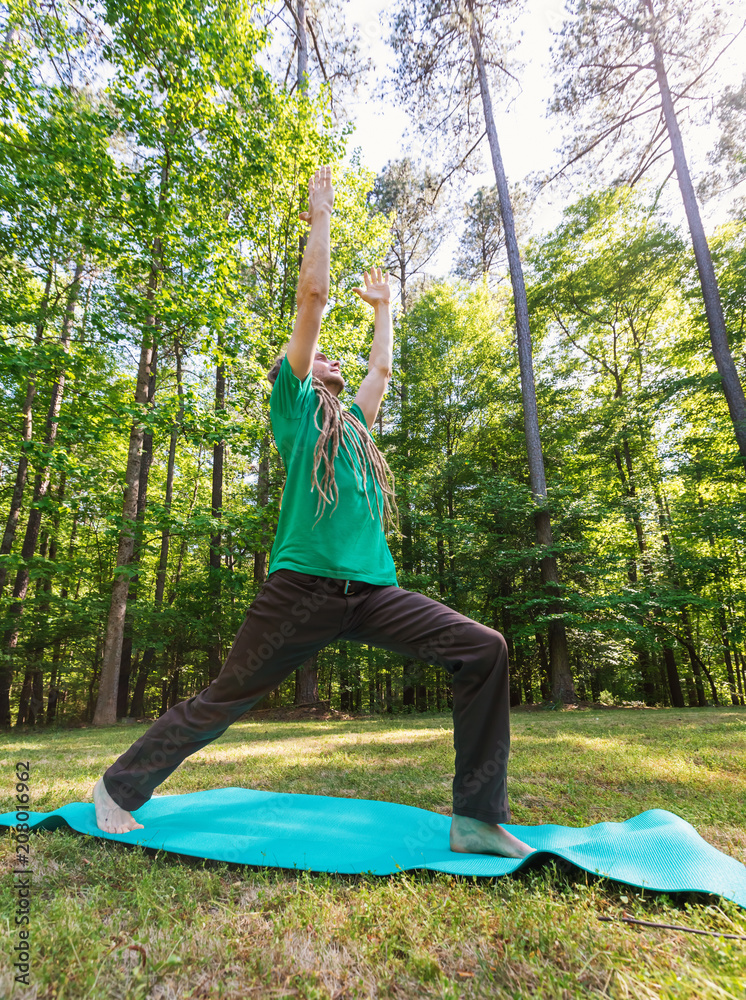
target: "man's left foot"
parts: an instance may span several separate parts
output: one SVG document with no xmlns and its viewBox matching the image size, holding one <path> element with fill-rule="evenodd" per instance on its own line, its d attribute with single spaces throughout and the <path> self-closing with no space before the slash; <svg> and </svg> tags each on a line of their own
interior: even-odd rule
<svg viewBox="0 0 746 1000">
<path fill-rule="evenodd" d="M 123 809 L 112 800 L 108 793 L 101 776 L 94 787 L 93 796 L 97 825 L 103 832 L 119 834 L 126 833 L 136 829 L 144 829 L 143 825 L 137 822 L 130 812 Z"/>
<path fill-rule="evenodd" d="M 455 852 L 478 854 L 491 854 L 511 858 L 521 859 L 534 852 L 533 848 L 518 839 L 498 824 L 492 824 L 469 817 L 454 814 L 450 830 L 450 849 Z"/>
</svg>

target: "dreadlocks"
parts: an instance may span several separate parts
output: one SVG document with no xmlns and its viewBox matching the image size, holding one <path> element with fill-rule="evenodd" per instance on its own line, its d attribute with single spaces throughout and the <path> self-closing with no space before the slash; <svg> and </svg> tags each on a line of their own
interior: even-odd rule
<svg viewBox="0 0 746 1000">
<path fill-rule="evenodd" d="M 383 500 L 383 508 L 374 484 L 377 512 L 383 528 L 399 531 L 398 513 L 395 504 L 395 483 L 394 474 L 373 440 L 367 428 L 353 413 L 344 409 L 339 399 L 319 379 L 312 375 L 312 386 L 317 393 L 318 404 L 314 413 L 314 422 L 320 433 L 314 451 L 313 485 L 318 491 L 318 498 L 316 524 L 322 515 L 327 504 L 334 502 L 332 510 L 336 509 L 339 497 L 334 464 L 340 445 L 348 455 L 357 479 L 366 495 L 371 518 L 374 518 L 367 486 L 369 472 L 380 489 Z M 281 355 L 267 375 L 268 380 L 274 385 L 282 359 Z M 318 476 L 323 460 L 323 473 L 320 482 Z M 318 419 L 321 412 L 321 425 Z"/>
</svg>

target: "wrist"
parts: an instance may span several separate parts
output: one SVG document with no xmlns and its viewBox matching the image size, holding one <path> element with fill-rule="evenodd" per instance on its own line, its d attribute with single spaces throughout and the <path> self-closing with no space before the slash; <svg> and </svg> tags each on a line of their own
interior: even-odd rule
<svg viewBox="0 0 746 1000">
<path fill-rule="evenodd" d="M 380 300 L 380 299 L 374 303 L 373 307 L 376 312 L 381 311 L 388 311 L 390 308 L 390 300 Z"/>
<path fill-rule="evenodd" d="M 314 208 L 311 213 L 311 224 L 322 219 L 329 220 L 332 213 L 332 206 L 328 205 L 322 205 Z"/>
</svg>

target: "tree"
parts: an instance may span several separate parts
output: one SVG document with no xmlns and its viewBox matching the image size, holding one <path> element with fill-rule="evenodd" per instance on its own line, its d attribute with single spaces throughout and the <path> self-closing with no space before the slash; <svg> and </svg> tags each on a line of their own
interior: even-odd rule
<svg viewBox="0 0 746 1000">
<path fill-rule="evenodd" d="M 746 127 L 745 123 L 746 99 L 746 73 L 739 87 L 727 87 L 717 102 L 716 117 L 719 127 L 719 136 L 714 148 L 708 156 L 716 168 L 716 177 L 706 178 L 700 188 L 706 193 L 710 193 L 711 189 L 717 191 L 737 188 L 746 178 Z"/>
<path fill-rule="evenodd" d="M 0 84 L 0 94 L 9 117 L 0 140 L 0 188 L 3 214 L 7 221 L 0 234 L 0 248 L 12 291 L 6 303 L 2 320 L 26 339 L 26 328 L 33 315 L 33 344 L 25 344 L 15 364 L 25 369 L 20 447 L 0 555 L 8 558 L 14 545 L 29 471 L 35 471 L 33 492 L 14 584 L 9 621 L 3 630 L 7 654 L 0 670 L 0 723 L 9 723 L 13 659 L 19 639 L 20 619 L 27 597 L 31 575 L 31 561 L 36 555 L 49 490 L 65 382 L 69 374 L 68 355 L 85 260 L 105 256 L 106 240 L 102 224 L 102 205 L 111 194 L 111 175 L 106 117 L 95 97 L 77 88 L 72 50 L 86 48 L 88 33 L 76 31 L 58 11 L 34 15 L 20 3 L 8 11 L 8 26 Z M 33 405 L 44 397 L 49 402 L 43 440 L 34 439 Z M 66 55 L 67 69 L 51 86 L 44 79 L 45 59 L 54 61 L 61 54 Z M 8 559 L 0 560 L 0 594 L 6 578 Z M 59 341 L 56 349 L 47 334 L 59 322 Z"/>
<path fill-rule="evenodd" d="M 391 244 L 383 266 L 399 281 L 401 310 L 406 313 L 409 303 L 409 284 L 415 276 L 423 274 L 427 265 L 438 251 L 445 237 L 446 227 L 444 218 L 438 215 L 439 199 L 443 185 L 441 180 L 427 168 L 420 170 L 409 156 L 387 164 L 376 178 L 369 196 L 369 203 L 374 210 L 391 218 Z"/>
<path fill-rule="evenodd" d="M 504 68 L 506 39 L 485 27 L 507 17 L 512 5 L 508 0 L 441 2 L 437 0 L 402 0 L 393 18 L 393 43 L 399 57 L 399 70 L 406 94 L 415 93 L 417 106 L 432 124 L 437 116 L 450 118 L 460 136 L 461 146 L 468 145 L 476 132 L 479 141 L 486 133 L 494 170 L 513 292 L 529 474 L 536 505 L 535 521 L 542 576 L 546 588 L 559 598 L 560 592 L 557 562 L 552 550 L 554 542 L 547 502 L 547 490 L 536 399 L 530 325 L 522 267 L 507 177 L 504 170 L 492 106 L 490 73 Z M 572 702 L 575 696 L 569 664 L 566 634 L 559 607 L 555 604 L 556 614 L 549 627 L 553 698 Z M 478 93 L 481 104 L 481 115 L 474 103 Z"/>
<path fill-rule="evenodd" d="M 344 119 L 346 112 L 345 97 L 356 92 L 366 80 L 372 60 L 361 50 L 360 29 L 347 18 L 343 0 L 275 0 L 261 8 L 259 18 L 273 33 L 270 49 L 272 72 L 274 79 L 291 93 L 303 89 L 316 97 L 322 88 L 328 91 L 331 110 L 335 120 Z"/>
<path fill-rule="evenodd" d="M 465 206 L 466 223 L 459 240 L 459 249 L 454 273 L 468 281 L 485 279 L 492 283 L 502 279 L 507 262 L 505 256 L 505 240 L 503 232 L 497 188 L 480 187 Z M 515 185 L 511 191 L 511 199 L 516 220 L 518 238 L 525 236 L 525 217 L 528 207 L 526 193 L 520 186 Z"/>
<path fill-rule="evenodd" d="M 683 248 L 677 234 L 656 220 L 653 209 L 641 204 L 628 187 L 588 196 L 566 208 L 562 224 L 532 247 L 529 258 L 534 278 L 530 297 L 536 316 L 545 315 L 551 334 L 557 334 L 569 354 L 579 359 L 584 390 L 582 402 L 586 438 L 591 438 L 599 463 L 606 461 L 612 496 L 607 496 L 606 530 L 615 532 L 626 560 L 627 590 L 631 592 L 628 608 L 629 638 L 636 655 L 644 700 L 653 705 L 659 698 L 657 675 L 651 656 L 654 636 L 666 652 L 671 644 L 668 623 L 658 610 L 660 592 L 679 580 L 656 579 L 656 549 L 660 542 L 650 534 L 655 498 L 661 496 L 661 458 L 656 447 L 655 426 L 659 416 L 651 402 L 662 367 L 672 305 L 681 285 Z M 672 703 L 683 704 L 674 660 L 666 656 Z M 629 530 L 629 543 L 622 544 L 614 508 L 618 508 Z"/>
<path fill-rule="evenodd" d="M 700 93 L 705 79 L 721 53 L 713 50 L 723 45 L 729 14 L 727 7 L 694 0 L 627 0 L 620 4 L 611 0 L 575 0 L 571 15 L 560 33 L 555 65 L 561 75 L 553 105 L 554 110 L 569 115 L 575 123 L 583 110 L 591 111 L 590 120 L 569 144 L 568 164 L 593 151 L 597 157 L 615 148 L 615 162 L 627 166 L 626 179 L 633 184 L 663 158 L 672 155 L 696 260 L 713 355 L 725 395 L 742 464 L 746 471 L 746 397 L 731 354 L 716 275 L 688 164 L 679 123 L 680 111 Z M 631 145 L 621 146 L 623 136 Z"/>
<path fill-rule="evenodd" d="M 134 232 L 133 251 L 146 273 L 144 294 L 140 298 L 134 288 L 130 300 L 141 327 L 140 357 L 126 471 L 121 530 L 109 612 L 94 724 L 114 722 L 131 562 L 134 550 L 136 513 L 144 427 L 141 415 L 146 404 L 157 329 L 160 322 L 162 289 L 171 232 L 192 210 L 189 203 L 179 201 L 179 169 L 191 164 L 195 170 L 191 195 L 209 188 L 209 180 L 195 171 L 208 165 L 200 133 L 223 128 L 235 117 L 233 108 L 216 98 L 220 88 L 253 88 L 259 110 L 268 90 L 260 74 L 254 73 L 252 61 L 259 40 L 242 4 L 230 11 L 201 4 L 189 9 L 174 0 L 167 12 L 157 0 L 150 6 L 113 4 L 107 13 L 117 43 L 108 50 L 116 59 L 116 76 L 112 88 L 112 102 L 126 121 L 138 151 L 152 150 L 151 155 L 139 155 L 129 174 L 129 232 Z"/>
</svg>

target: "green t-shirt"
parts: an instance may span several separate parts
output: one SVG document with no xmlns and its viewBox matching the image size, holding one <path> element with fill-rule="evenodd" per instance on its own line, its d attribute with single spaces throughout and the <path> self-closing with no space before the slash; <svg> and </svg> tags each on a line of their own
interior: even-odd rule
<svg viewBox="0 0 746 1000">
<path fill-rule="evenodd" d="M 320 576 L 361 581 L 382 585 L 398 585 L 394 563 L 385 538 L 378 511 L 383 509 L 383 496 L 371 470 L 367 471 L 366 483 L 370 506 L 365 492 L 359 464 L 351 447 L 354 465 L 341 443 L 335 461 L 335 477 L 339 495 L 335 510 L 333 501 L 325 506 L 321 517 L 317 520 L 318 491 L 313 485 L 314 450 L 320 432 L 314 421 L 318 398 L 313 388 L 311 372 L 302 383 L 284 357 L 270 397 L 270 416 L 274 437 L 287 472 L 276 536 L 271 552 L 269 572 L 283 568 Z M 351 411 L 366 427 L 365 417 L 357 404 L 353 404 Z M 356 431 L 345 421 L 344 434 L 358 436 Z M 323 462 L 318 471 L 319 482 L 323 476 Z M 318 420 L 320 425 L 323 413 L 319 411 Z"/>
</svg>

